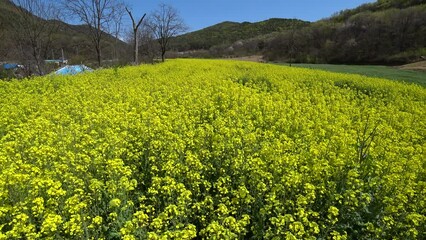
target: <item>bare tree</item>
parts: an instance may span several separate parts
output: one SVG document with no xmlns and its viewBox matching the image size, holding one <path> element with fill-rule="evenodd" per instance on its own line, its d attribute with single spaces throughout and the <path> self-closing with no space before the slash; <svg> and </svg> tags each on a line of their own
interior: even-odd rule
<svg viewBox="0 0 426 240">
<path fill-rule="evenodd" d="M 105 32 L 109 32 L 110 28 L 110 21 L 114 18 L 114 14 L 118 14 L 117 13 L 116 7 L 120 5 L 120 0 L 64 0 L 64 4 L 67 10 L 72 14 L 78 17 L 82 22 L 88 26 L 89 32 L 90 37 L 96 51 L 97 57 L 98 66 L 100 67 L 102 58 L 101 45 Z"/>
<path fill-rule="evenodd" d="M 17 19 L 13 22 L 15 34 L 14 36 L 16 43 L 21 50 L 22 56 L 24 61 L 27 61 L 27 66 L 29 69 L 31 64 L 28 60 L 31 58 L 35 65 L 35 71 L 40 75 L 44 75 L 44 59 L 47 55 L 51 46 L 52 40 L 52 36 L 58 28 L 60 23 L 58 20 L 59 18 L 59 8 L 52 4 L 52 2 L 40 0 L 14 0 L 13 2 L 16 7 L 18 15 Z"/>
<path fill-rule="evenodd" d="M 138 51 L 139 47 L 138 40 L 138 30 L 142 22 L 146 15 L 146 13 L 143 15 L 137 23 L 136 22 L 130 10 L 126 7 L 126 10 L 130 17 L 132 22 L 133 36 L 134 55 L 134 64 L 138 64 L 139 63 L 138 58 Z"/>
<path fill-rule="evenodd" d="M 170 6 L 163 3 L 159 5 L 159 9 L 151 14 L 150 21 L 149 25 L 155 37 L 160 44 L 161 56 L 163 63 L 165 59 L 165 54 L 167 50 L 168 45 L 171 38 L 181 33 L 185 32 L 189 28 L 185 24 L 183 20 L 179 15 L 177 10 L 171 6 Z"/>
</svg>

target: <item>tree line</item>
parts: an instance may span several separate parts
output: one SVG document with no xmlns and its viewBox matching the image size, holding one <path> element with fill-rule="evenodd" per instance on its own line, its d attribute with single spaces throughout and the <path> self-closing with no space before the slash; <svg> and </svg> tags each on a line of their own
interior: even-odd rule
<svg viewBox="0 0 426 240">
<path fill-rule="evenodd" d="M 50 58 L 50 53 L 59 48 L 68 50 L 72 47 L 78 54 L 83 45 L 92 50 L 91 55 L 95 57 L 97 67 L 101 67 L 105 60 L 112 61 L 120 60 L 139 64 L 140 44 L 144 45 L 143 52 L 150 51 L 142 60 L 151 61 L 158 56 L 164 61 L 167 48 L 171 38 L 185 31 L 187 27 L 176 9 L 170 5 L 160 4 L 157 9 L 149 14 L 143 14 L 139 19 L 132 13 L 132 9 L 120 0 L 77 0 L 69 1 L 19 0 L 13 0 L 14 19 L 0 24 L 10 24 L 8 36 L 11 35 L 14 54 L 35 74 L 42 75 L 47 73 L 45 60 Z M 69 41 L 63 40 L 64 33 L 70 29 L 79 31 L 85 38 L 80 47 L 78 42 L 73 46 L 65 46 Z M 129 17 L 132 23 L 131 27 L 124 26 L 124 17 Z M 69 21 L 82 24 L 78 26 L 68 25 L 63 21 Z M 108 48 L 108 56 L 103 55 Z M 65 19 L 61 16 L 71 16 Z M 133 45 L 131 52 L 129 45 Z M 123 48 L 127 49 L 123 55 Z M 84 62 L 89 59 L 80 59 Z"/>
</svg>

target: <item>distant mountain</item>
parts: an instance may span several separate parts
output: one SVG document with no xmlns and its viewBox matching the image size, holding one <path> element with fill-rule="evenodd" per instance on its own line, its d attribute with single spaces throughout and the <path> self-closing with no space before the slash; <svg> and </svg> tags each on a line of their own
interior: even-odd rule
<svg viewBox="0 0 426 240">
<path fill-rule="evenodd" d="M 177 37 L 173 39 L 171 48 L 179 51 L 204 49 L 206 50 L 217 45 L 229 45 L 239 40 L 245 40 L 259 36 L 282 31 L 293 28 L 300 28 L 309 25 L 310 23 L 305 21 L 294 19 L 289 19 L 273 18 L 268 20 L 253 23 L 247 22 L 242 22 L 242 23 L 226 21 L 203 29 L 185 34 Z"/>
<path fill-rule="evenodd" d="M 52 35 L 52 45 L 48 52 L 43 56 L 47 59 L 57 59 L 61 58 L 63 50 L 66 59 L 70 60 L 73 63 L 85 63 L 90 62 L 96 59 L 96 55 L 92 44 L 88 34 L 88 26 L 84 25 L 71 25 L 57 20 L 54 24 L 58 24 L 58 30 Z M 13 21 L 19 18 L 17 7 L 10 0 L 0 0 L 0 61 L 19 60 L 20 53 L 14 38 L 15 31 Z M 128 49 L 128 45 L 120 40 L 110 35 L 105 33 L 103 44 L 103 59 L 113 59 L 120 55 L 124 55 L 124 52 Z M 39 21 L 45 21 L 47 20 L 41 19 Z M 48 21 L 53 24 L 53 21 Z"/>
</svg>

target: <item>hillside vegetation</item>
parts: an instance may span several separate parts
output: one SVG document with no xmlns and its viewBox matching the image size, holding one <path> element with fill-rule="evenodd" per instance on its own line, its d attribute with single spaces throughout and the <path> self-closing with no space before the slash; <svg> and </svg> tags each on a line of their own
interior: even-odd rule
<svg viewBox="0 0 426 240">
<path fill-rule="evenodd" d="M 218 239 L 426 239 L 426 168 L 424 160 L 426 149 L 426 89 L 420 86 L 361 76 L 246 62 L 199 60 L 173 60 L 163 64 L 102 70 L 73 77 L 45 77 L 22 81 L 0 82 L 0 235 L 0 239 L 192 239 L 197 238 Z"/>
<path fill-rule="evenodd" d="M 391 9 L 403 9 L 423 4 L 425 3 L 424 0 L 378 0 L 372 3 L 367 3 L 353 9 L 343 10 L 331 17 L 330 20 L 341 22 L 349 19 L 350 17 L 360 13 L 367 12 L 376 12 L 385 11 Z"/>
<path fill-rule="evenodd" d="M 403 1 L 394 0 L 390 1 L 378 1 L 374 3 L 362 5 L 356 9 L 343 11 L 330 18 L 316 22 L 305 28 L 294 31 L 283 32 L 280 36 L 276 36 L 270 39 L 264 52 L 267 59 L 312 63 L 381 64 L 402 64 L 421 60 L 426 53 L 426 6 L 423 1 Z"/>
<path fill-rule="evenodd" d="M 193 51 L 189 56 L 202 57 L 237 57 L 255 55 L 263 55 L 265 60 L 285 62 L 346 64 L 365 64 L 398 65 L 422 60 L 422 56 L 426 56 L 426 8 L 424 0 L 380 0 L 375 2 L 362 5 L 356 8 L 342 11 L 324 19 L 311 23 L 293 19 L 273 19 L 256 23 L 241 23 L 225 22 L 205 29 L 180 36 L 175 39 L 171 49 L 178 51 Z"/>
</svg>

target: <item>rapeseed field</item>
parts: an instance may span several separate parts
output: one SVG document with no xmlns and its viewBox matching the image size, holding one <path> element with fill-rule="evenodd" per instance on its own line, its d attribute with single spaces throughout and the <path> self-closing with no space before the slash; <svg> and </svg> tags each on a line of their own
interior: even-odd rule
<svg viewBox="0 0 426 240">
<path fill-rule="evenodd" d="M 0 239 L 324 239 L 426 239 L 426 89 L 419 86 L 360 76 L 262 64 L 219 60 L 171 60 L 162 64 L 110 69 L 74 76 L 50 76 L 20 81 L 0 82 Z"/>
</svg>

